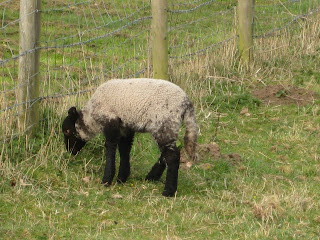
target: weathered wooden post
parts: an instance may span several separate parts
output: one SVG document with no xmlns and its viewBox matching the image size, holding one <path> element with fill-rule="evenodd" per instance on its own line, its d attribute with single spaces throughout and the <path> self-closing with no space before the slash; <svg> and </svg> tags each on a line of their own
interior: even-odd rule
<svg viewBox="0 0 320 240">
<path fill-rule="evenodd" d="M 33 125 L 38 122 L 39 116 L 39 101 L 33 101 L 39 97 L 39 81 L 40 77 L 39 70 L 39 51 L 38 47 L 40 34 L 40 18 L 41 0 L 20 0 L 20 24 L 19 54 L 21 55 L 19 58 L 18 83 L 17 95 L 18 111 L 19 114 L 18 125 L 20 132 L 28 131 L 28 135 L 33 135 L 34 131 Z"/>
<path fill-rule="evenodd" d="M 253 57 L 253 34 L 254 12 L 254 0 L 238 0 L 238 7 L 237 11 L 238 17 L 238 23 L 239 45 L 239 50 L 241 61 L 248 66 L 251 61 L 252 63 Z"/>
<path fill-rule="evenodd" d="M 151 35 L 152 55 L 153 73 L 153 77 L 159 79 L 168 79 L 168 45 L 167 30 L 168 26 L 167 17 L 167 13 L 168 5 L 167 0 L 152 0 L 151 5 L 152 3 L 152 16 Z"/>
</svg>

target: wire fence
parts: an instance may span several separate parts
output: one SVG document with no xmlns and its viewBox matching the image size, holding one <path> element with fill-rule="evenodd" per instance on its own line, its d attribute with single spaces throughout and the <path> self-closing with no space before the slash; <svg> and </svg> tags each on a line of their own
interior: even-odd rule
<svg viewBox="0 0 320 240">
<path fill-rule="evenodd" d="M 0 29 L 0 117 L 1 125 L 0 129 L 3 139 L 16 133 L 14 127 L 19 105 L 25 104 L 29 107 L 34 103 L 52 99 L 63 99 L 67 97 L 92 92 L 104 79 L 140 77 L 152 77 L 152 70 L 150 60 L 150 43 L 151 5 L 149 0 L 134 0 L 116 1 L 92 0 L 82 1 L 72 0 L 66 1 L 58 0 L 42 2 L 41 11 L 41 35 L 38 47 L 19 53 L 19 24 L 27 16 L 19 16 L 19 1 L 11 0 L 5 0 L 0 3 L 1 24 Z M 181 61 L 209 53 L 237 38 L 235 19 L 237 0 L 168 0 L 168 26 L 170 67 L 180 63 Z M 254 31 L 255 38 L 264 38 L 272 36 L 293 25 L 300 20 L 320 12 L 319 0 L 291 0 L 285 1 L 275 0 L 271 1 L 261 0 L 256 0 L 255 8 Z M 41 78 L 40 96 L 27 102 L 18 103 L 15 94 L 22 84 L 17 82 L 18 74 L 19 58 L 29 54 L 40 49 L 40 70 L 31 77 L 40 74 Z M 28 15 L 37 13 L 33 10 Z M 11 123 L 5 122 L 11 118 Z"/>
</svg>

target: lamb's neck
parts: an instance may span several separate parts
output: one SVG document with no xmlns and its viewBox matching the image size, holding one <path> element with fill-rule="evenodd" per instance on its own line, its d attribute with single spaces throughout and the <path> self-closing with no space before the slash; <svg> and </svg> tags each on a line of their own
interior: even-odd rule
<svg viewBox="0 0 320 240">
<path fill-rule="evenodd" d="M 92 118 L 90 115 L 90 113 L 84 109 L 80 111 L 79 112 L 79 118 L 76 123 L 76 129 L 81 139 L 87 141 L 91 139 L 97 135 L 99 131 L 97 128 L 96 123 Z"/>
</svg>

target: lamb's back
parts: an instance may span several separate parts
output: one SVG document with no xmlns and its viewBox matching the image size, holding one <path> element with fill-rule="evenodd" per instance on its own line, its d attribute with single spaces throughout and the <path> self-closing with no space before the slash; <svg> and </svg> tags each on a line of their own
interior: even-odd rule
<svg viewBox="0 0 320 240">
<path fill-rule="evenodd" d="M 94 115 L 103 118 L 114 118 L 118 117 L 126 124 L 131 126 L 135 125 L 139 128 L 145 128 L 151 121 L 160 123 L 167 119 L 175 119 L 178 115 L 180 118 L 183 111 L 182 106 L 189 99 L 182 89 L 173 83 L 163 80 L 149 79 L 145 78 L 143 79 L 130 79 L 124 80 L 120 79 L 110 80 L 101 85 L 96 91 L 90 100 L 88 104 L 91 110 Z"/>
</svg>

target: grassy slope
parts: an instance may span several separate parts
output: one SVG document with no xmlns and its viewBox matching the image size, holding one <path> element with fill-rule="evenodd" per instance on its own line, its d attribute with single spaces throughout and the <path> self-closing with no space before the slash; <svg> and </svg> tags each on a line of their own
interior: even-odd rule
<svg viewBox="0 0 320 240">
<path fill-rule="evenodd" d="M 5 239 L 164 239 L 215 239 L 318 239 L 320 218 L 319 209 L 320 172 L 319 153 L 319 101 L 303 107 L 291 106 L 264 106 L 251 96 L 250 90 L 263 84 L 293 84 L 319 92 L 320 57 L 319 32 L 319 24 L 316 17 L 305 23 L 301 23 L 296 31 L 275 39 L 256 40 L 256 62 L 252 73 L 245 73 L 236 64 L 220 61 L 226 53 L 232 55 L 233 45 L 214 52 L 216 56 L 196 59 L 187 66 L 178 66 L 171 74 L 177 82 L 182 75 L 192 82 L 187 90 L 195 101 L 201 133 L 199 143 L 218 142 L 223 154 L 236 153 L 242 155 L 242 162 L 235 165 L 223 159 L 215 161 L 208 156 L 203 156 L 200 163 L 194 165 L 188 170 L 180 170 L 177 198 L 170 199 L 162 197 L 163 182 L 149 183 L 143 180 L 159 153 L 150 136 L 139 134 L 135 140 L 132 155 L 132 175 L 126 184 L 113 186 L 107 189 L 99 184 L 103 170 L 103 138 L 99 137 L 90 143 L 79 156 L 73 157 L 65 152 L 59 127 L 65 108 L 76 101 L 72 96 L 63 103 L 49 103 L 43 115 L 48 119 L 42 123 L 37 139 L 27 141 L 23 138 L 12 140 L 0 147 L 0 236 Z M 250 117 L 239 114 L 243 107 L 249 107 Z M 201 70 L 195 71 L 197 64 L 206 68 Z M 222 114 L 218 122 L 217 114 Z M 209 66 L 213 61 L 215 68 Z"/>
</svg>

